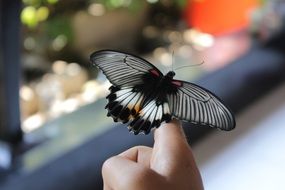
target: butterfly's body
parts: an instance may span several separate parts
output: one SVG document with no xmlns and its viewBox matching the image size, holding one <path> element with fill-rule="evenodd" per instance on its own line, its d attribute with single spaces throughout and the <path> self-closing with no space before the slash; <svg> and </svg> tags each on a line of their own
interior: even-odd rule
<svg viewBox="0 0 285 190">
<path fill-rule="evenodd" d="M 124 123 L 129 123 L 129 130 L 136 134 L 141 133 L 148 134 L 152 128 L 156 128 L 160 126 L 161 122 L 169 122 L 173 117 L 193 123 L 205 125 L 220 128 L 224 130 L 230 130 L 234 128 L 235 124 L 234 118 L 230 111 L 223 105 L 218 98 L 208 91 L 194 84 L 173 79 L 175 73 L 171 71 L 164 75 L 155 67 L 147 61 L 132 55 L 114 51 L 106 50 L 97 52 L 91 54 L 91 61 L 102 70 L 113 85 L 110 88 L 110 93 L 107 97 L 108 103 L 105 108 L 109 111 L 107 115 L 112 117 L 115 122 L 120 121 Z"/>
<path fill-rule="evenodd" d="M 135 88 L 139 91 L 142 91 L 148 98 L 145 99 L 154 100 L 152 99 L 156 100 L 157 105 L 158 104 L 160 104 L 163 102 L 167 102 L 167 100 L 166 95 L 170 93 L 176 93 L 178 89 L 174 88 L 173 89 L 173 84 L 171 82 L 173 78 L 173 75 L 172 77 L 168 74 L 170 73 L 174 73 L 171 71 L 169 73 L 164 76 L 163 77 L 157 76 L 151 73 L 150 74 L 146 74 L 143 78 L 144 84 L 136 86 Z"/>
</svg>

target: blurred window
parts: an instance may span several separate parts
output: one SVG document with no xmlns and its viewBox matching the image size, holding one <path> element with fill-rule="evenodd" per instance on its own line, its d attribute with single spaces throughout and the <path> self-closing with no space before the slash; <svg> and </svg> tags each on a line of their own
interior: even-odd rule
<svg viewBox="0 0 285 190">
<path fill-rule="evenodd" d="M 22 121 L 22 129 L 26 134 L 40 127 L 45 123 L 64 114 L 72 112 L 82 106 L 93 102 L 105 96 L 108 91 L 106 90 L 108 85 L 101 75 L 97 79 L 98 69 L 89 67 L 88 62 L 89 55 L 94 51 L 106 48 L 134 53 L 144 57 L 160 68 L 165 72 L 174 64 L 174 68 L 187 65 L 199 64 L 204 61 L 203 65 L 199 67 L 186 68 L 177 71 L 177 77 L 186 80 L 194 80 L 202 74 L 222 67 L 244 53 L 250 47 L 250 40 L 247 30 L 249 23 L 249 11 L 256 7 L 256 1 L 241 1 L 234 3 L 223 0 L 215 1 L 206 1 L 190 3 L 186 0 L 176 1 L 163 0 L 159 1 L 138 1 L 128 0 L 114 1 L 110 0 L 104 1 L 93 1 L 23 0 L 24 5 L 21 12 L 22 32 L 23 38 L 22 43 L 22 59 L 24 78 L 20 90 Z M 216 23 L 222 23 L 218 33 L 208 27 L 220 25 Z M 227 16 L 231 11 L 234 17 Z M 229 10 L 224 13 L 218 10 Z"/>
<path fill-rule="evenodd" d="M 21 116 L 21 128 L 24 134 L 24 140 L 29 144 L 36 144 L 48 138 L 57 138 L 54 143 L 55 154 L 66 147 L 72 147 L 82 142 L 93 134 L 98 132 L 107 125 L 114 123 L 106 117 L 101 103 L 108 92 L 109 83 L 103 75 L 95 68 L 90 66 L 89 56 L 92 52 L 103 49 L 110 49 L 128 52 L 144 57 L 159 68 L 165 73 L 173 67 L 178 79 L 190 81 L 196 80 L 203 75 L 223 67 L 242 55 L 250 48 L 251 44 L 249 29 L 251 14 L 258 5 L 258 0 L 230 2 L 221 0 L 214 3 L 210 0 L 192 2 L 185 0 L 174 1 L 166 0 L 149 0 L 145 1 L 125 0 L 116 1 L 112 0 L 73 0 L 69 1 L 59 0 L 22 0 L 23 5 L 19 17 L 21 24 L 21 65 L 23 75 L 19 91 Z M 204 62 L 202 66 L 174 69 L 189 65 L 196 65 Z M 49 152 L 42 149 L 44 157 L 48 157 Z M 29 162 L 34 163 L 33 157 L 31 153 Z M 83 110 L 79 115 L 74 112 L 79 109 Z M 228 16 L 227 13 L 233 13 L 233 17 Z M 81 123 L 83 127 L 79 127 L 77 123 Z M 92 114 L 96 119 L 92 120 Z M 224 12 L 219 10 L 228 10 Z M 67 133 L 71 135 L 64 136 Z"/>
</svg>

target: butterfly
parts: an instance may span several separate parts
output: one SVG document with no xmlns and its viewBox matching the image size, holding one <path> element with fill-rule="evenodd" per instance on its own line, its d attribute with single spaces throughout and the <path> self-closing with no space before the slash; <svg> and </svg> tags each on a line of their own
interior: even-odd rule
<svg viewBox="0 0 285 190">
<path fill-rule="evenodd" d="M 90 57 L 91 63 L 99 68 L 106 76 L 112 85 L 109 89 L 110 93 L 106 98 L 108 102 L 105 108 L 108 110 L 107 116 L 111 116 L 115 122 L 128 123 L 128 129 L 136 135 L 140 133 L 147 134 L 154 128 L 158 128 L 162 122 L 170 122 L 173 118 L 199 125 L 204 125 L 228 131 L 235 127 L 235 119 L 232 113 L 221 101 L 218 97 L 209 91 L 195 84 L 189 82 L 173 79 L 175 73 L 171 70 L 165 75 L 152 64 L 144 59 L 134 55 L 126 53 L 110 50 L 102 50 L 93 53 Z"/>
</svg>

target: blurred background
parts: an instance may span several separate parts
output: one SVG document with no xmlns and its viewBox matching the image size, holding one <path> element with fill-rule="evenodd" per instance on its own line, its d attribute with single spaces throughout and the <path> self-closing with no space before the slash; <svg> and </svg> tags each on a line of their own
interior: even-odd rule
<svg viewBox="0 0 285 190">
<path fill-rule="evenodd" d="M 284 60 L 285 38 L 285 0 L 242 0 L 236 1 L 218 0 L 65 0 L 13 0 L 0 2 L 0 82 L 0 189 L 102 189 L 101 166 L 105 159 L 135 145 L 153 145 L 152 136 L 132 136 L 126 128 L 106 117 L 105 100 L 110 84 L 101 72 L 90 64 L 89 57 L 92 52 L 103 49 L 109 49 L 133 53 L 146 59 L 165 72 L 171 70 L 172 64 L 176 67 L 205 63 L 199 66 L 176 70 L 176 78 L 194 82 L 214 92 L 233 110 L 237 118 L 237 125 L 235 130 L 230 133 L 204 127 L 199 127 L 184 123 L 184 128 L 189 141 L 193 147 L 206 189 L 285 189 L 285 183 L 281 180 L 285 177 L 284 124 L 285 104 L 284 100 L 285 90 Z"/>
</svg>

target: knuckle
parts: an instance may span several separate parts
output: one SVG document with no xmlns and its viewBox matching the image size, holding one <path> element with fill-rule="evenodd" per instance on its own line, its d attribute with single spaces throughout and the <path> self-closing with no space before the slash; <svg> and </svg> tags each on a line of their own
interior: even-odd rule
<svg viewBox="0 0 285 190">
<path fill-rule="evenodd" d="M 151 172 L 149 170 L 145 169 L 137 169 L 139 170 L 135 170 L 137 171 L 135 172 L 130 176 L 129 177 L 126 182 L 122 184 L 123 186 L 126 185 L 128 187 L 137 187 L 135 188 L 141 187 L 147 182 L 148 182 L 150 178 L 151 180 Z M 125 188 L 124 186 L 123 190 Z"/>
<path fill-rule="evenodd" d="M 110 167 L 111 169 L 114 162 L 115 158 L 116 160 L 115 156 L 113 157 L 111 157 L 104 161 L 103 165 L 102 166 L 102 173 L 103 173 L 110 169 Z"/>
</svg>

